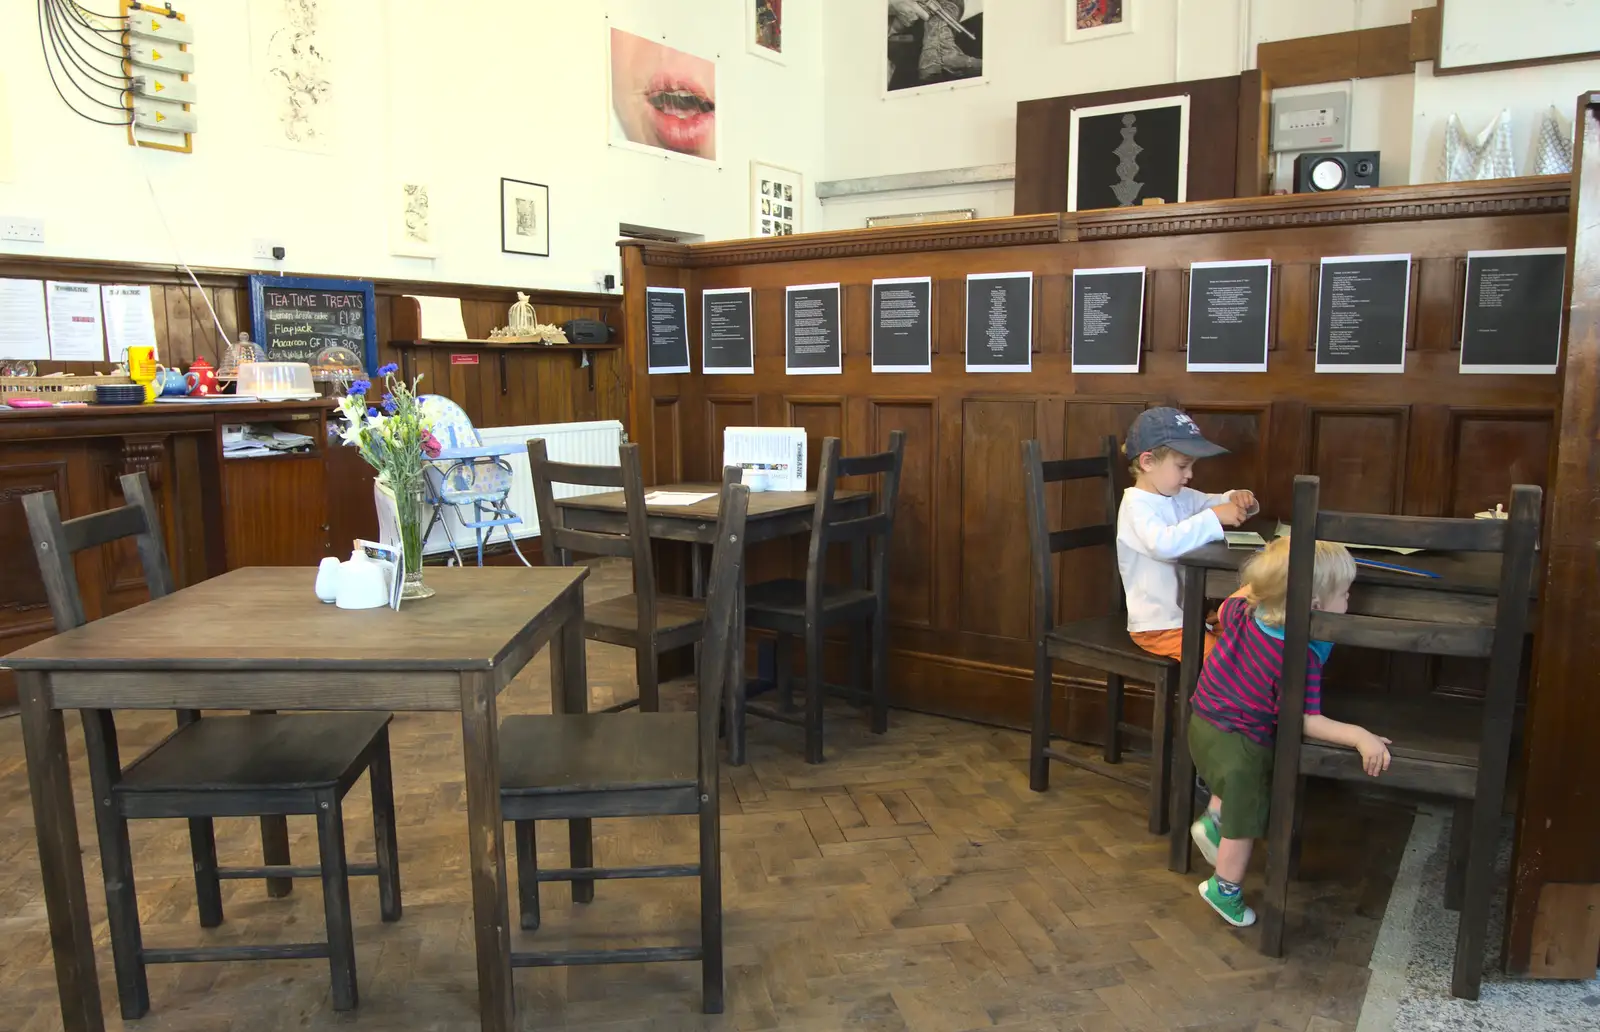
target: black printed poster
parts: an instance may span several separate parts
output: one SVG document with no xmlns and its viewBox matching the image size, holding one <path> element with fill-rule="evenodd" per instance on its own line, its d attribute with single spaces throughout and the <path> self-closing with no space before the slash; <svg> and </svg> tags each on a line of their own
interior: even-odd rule
<svg viewBox="0 0 1600 1032">
<path fill-rule="evenodd" d="M 1271 259 L 1191 263 L 1188 302 L 1187 369 L 1192 372 L 1263 372 L 1267 370 L 1271 269 Z"/>
<path fill-rule="evenodd" d="M 931 329 L 932 279 L 927 277 L 874 280 L 871 285 L 871 331 L 872 371 L 877 372 L 931 372 Z"/>
<path fill-rule="evenodd" d="M 1331 373 L 1402 373 L 1404 369 L 1408 316 L 1411 255 L 1404 254 L 1323 258 L 1320 267 L 1315 371 Z"/>
<path fill-rule="evenodd" d="M 791 375 L 842 373 L 842 344 L 840 284 L 833 283 L 787 287 L 785 310 L 786 346 L 786 373 Z"/>
<path fill-rule="evenodd" d="M 1119 267 L 1074 270 L 1072 306 L 1072 371 L 1096 373 L 1137 373 L 1140 369 L 1145 276 L 1145 267 Z"/>
<path fill-rule="evenodd" d="M 1460 372 L 1466 374 L 1552 374 L 1558 370 L 1563 313 L 1566 251 L 1563 247 L 1532 249 L 1473 251 L 1467 252 L 1465 306 L 1462 325 Z"/>
<path fill-rule="evenodd" d="M 685 289 L 679 288 L 647 287 L 646 292 L 646 316 L 648 373 L 653 374 L 690 373 L 690 366 Z"/>
<path fill-rule="evenodd" d="M 704 373 L 735 374 L 754 374 L 753 361 L 754 342 L 752 292 L 750 288 L 717 288 L 702 291 L 703 369 Z"/>
<path fill-rule="evenodd" d="M 970 274 L 967 278 L 966 335 L 965 340 L 966 368 L 968 372 L 1026 372 L 1031 370 L 1032 276 L 1030 272 L 994 274 Z"/>
</svg>

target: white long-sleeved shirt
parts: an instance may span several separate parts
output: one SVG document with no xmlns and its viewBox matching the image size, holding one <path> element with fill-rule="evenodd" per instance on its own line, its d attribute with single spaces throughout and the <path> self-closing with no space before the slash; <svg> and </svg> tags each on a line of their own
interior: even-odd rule
<svg viewBox="0 0 1600 1032">
<path fill-rule="evenodd" d="M 1118 565 L 1125 589 L 1129 632 L 1155 631 L 1180 628 L 1183 622 L 1181 606 L 1182 572 L 1174 560 L 1197 547 L 1224 538 L 1224 528 L 1211 508 L 1229 501 L 1228 494 L 1206 494 L 1186 487 L 1172 497 L 1134 487 L 1126 489 L 1119 509 L 1116 541 Z"/>
</svg>

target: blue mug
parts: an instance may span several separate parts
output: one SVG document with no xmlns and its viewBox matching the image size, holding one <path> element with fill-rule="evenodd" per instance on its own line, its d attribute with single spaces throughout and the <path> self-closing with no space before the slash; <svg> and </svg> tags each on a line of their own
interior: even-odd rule
<svg viewBox="0 0 1600 1032">
<path fill-rule="evenodd" d="M 188 387 L 185 375 L 181 370 L 162 367 L 158 366 L 154 380 L 159 394 L 165 396 L 183 396 L 188 394 Z"/>
</svg>

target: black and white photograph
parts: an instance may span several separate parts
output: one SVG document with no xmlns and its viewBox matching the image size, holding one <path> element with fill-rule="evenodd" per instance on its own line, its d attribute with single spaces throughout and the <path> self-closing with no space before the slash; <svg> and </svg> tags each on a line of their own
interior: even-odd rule
<svg viewBox="0 0 1600 1032">
<path fill-rule="evenodd" d="M 686 291 L 682 288 L 646 287 L 647 362 L 649 374 L 689 373 L 690 367 L 686 302 Z"/>
<path fill-rule="evenodd" d="M 1148 201 L 1174 203 L 1186 201 L 1190 103 L 1187 94 L 1148 100 L 1073 109 L 1069 128 L 1068 211 L 1136 206 Z"/>
<path fill-rule="evenodd" d="M 1143 266 L 1074 270 L 1072 287 L 1071 368 L 1073 372 L 1108 373 L 1137 373 L 1140 369 L 1142 346 L 1142 326 L 1146 272 Z"/>
<path fill-rule="evenodd" d="M 785 370 L 788 375 L 823 374 L 842 374 L 841 288 L 839 283 L 786 286 L 785 309 Z"/>
<path fill-rule="evenodd" d="M 965 367 L 967 372 L 1027 372 L 1031 370 L 1032 338 L 1032 293 L 1033 277 L 1031 272 L 968 274 L 966 284 Z"/>
<path fill-rule="evenodd" d="M 931 373 L 932 281 L 930 277 L 875 279 L 871 284 L 871 367 L 873 372 Z"/>
<path fill-rule="evenodd" d="M 931 87 L 975 84 L 983 81 L 983 0 L 887 0 L 886 93 L 891 94 Z"/>
<path fill-rule="evenodd" d="M 754 374 L 753 294 L 750 287 L 706 289 L 702 291 L 702 327 L 703 337 L 702 368 L 706 374 Z"/>
<path fill-rule="evenodd" d="M 1404 373 L 1407 341 L 1411 255 L 1405 254 L 1324 257 L 1320 264 L 1314 370 L 1319 373 Z"/>
<path fill-rule="evenodd" d="M 1464 374 L 1554 374 L 1559 367 L 1566 254 L 1566 248 L 1522 249 L 1468 251 L 1466 261 L 1466 285 L 1459 371 Z"/>
<path fill-rule="evenodd" d="M 547 257 L 550 252 L 549 217 L 549 187 L 544 184 L 501 178 L 502 229 L 502 252 Z"/>
<path fill-rule="evenodd" d="M 800 228 L 804 197 L 803 176 L 798 172 L 784 167 L 753 160 L 751 164 L 751 225 L 750 232 L 752 236 L 777 236 L 804 231 Z"/>
<path fill-rule="evenodd" d="M 1190 265 L 1187 331 L 1187 370 L 1191 372 L 1267 372 L 1271 299 L 1271 259 L 1252 259 L 1227 261 L 1195 262 Z"/>
</svg>

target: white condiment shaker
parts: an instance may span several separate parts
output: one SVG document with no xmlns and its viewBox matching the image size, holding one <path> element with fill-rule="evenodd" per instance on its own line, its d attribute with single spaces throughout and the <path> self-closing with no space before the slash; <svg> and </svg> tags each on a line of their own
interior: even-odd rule
<svg viewBox="0 0 1600 1032">
<path fill-rule="evenodd" d="M 319 565 L 314 588 L 316 596 L 324 603 L 334 603 L 337 599 L 341 565 L 341 561 L 336 557 L 331 556 L 323 558 Z"/>
</svg>

